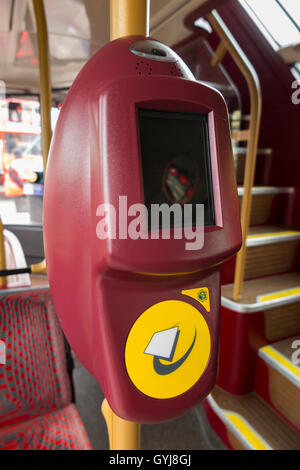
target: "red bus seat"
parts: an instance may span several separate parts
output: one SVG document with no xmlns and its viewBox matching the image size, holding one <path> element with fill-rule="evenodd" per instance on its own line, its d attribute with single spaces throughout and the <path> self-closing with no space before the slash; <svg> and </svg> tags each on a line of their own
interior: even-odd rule
<svg viewBox="0 0 300 470">
<path fill-rule="evenodd" d="M 49 292 L 45 290 L 37 290 L 30 292 L 6 293 L 2 292 L 0 300 L 0 339 L 5 345 L 5 364 L 0 364 L 0 449 L 90 449 L 90 445 L 82 423 L 75 406 L 72 402 L 70 378 L 67 369 L 64 339 L 53 308 Z"/>
</svg>

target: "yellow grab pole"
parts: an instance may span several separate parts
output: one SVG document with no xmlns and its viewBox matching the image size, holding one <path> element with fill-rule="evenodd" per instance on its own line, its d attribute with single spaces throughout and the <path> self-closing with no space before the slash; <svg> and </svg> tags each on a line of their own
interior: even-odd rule
<svg viewBox="0 0 300 470">
<path fill-rule="evenodd" d="M 106 399 L 102 403 L 101 409 L 107 425 L 108 430 L 110 450 L 140 450 L 140 442 L 141 428 L 140 424 L 124 420 L 116 415 L 111 409 Z"/>
<path fill-rule="evenodd" d="M 38 43 L 39 65 L 40 85 L 42 128 L 43 154 L 44 168 L 44 180 L 45 176 L 48 154 L 52 135 L 51 124 L 51 107 L 52 103 L 50 71 L 49 52 L 47 27 L 43 0 L 33 0 L 34 11 L 36 22 Z M 3 231 L 4 229 L 1 219 L 0 221 L 0 270 L 6 270 L 5 248 Z M 42 262 L 31 266 L 32 272 L 39 273 L 46 273 L 46 264 L 44 259 Z M 7 281 L 5 276 L 0 276 L 0 289 L 6 286 Z"/>
<path fill-rule="evenodd" d="M 227 53 L 227 49 L 225 45 L 221 40 L 214 54 L 211 59 L 210 65 L 212 66 L 216 66 L 220 64 L 224 58 L 225 54 Z"/>
<path fill-rule="evenodd" d="M 51 113 L 52 99 L 51 84 L 50 61 L 47 24 L 43 0 L 33 0 L 33 4 L 37 31 L 39 66 L 40 90 L 41 113 L 42 135 L 43 152 L 44 172 L 44 181 L 45 181 L 47 161 L 52 134 L 51 121 Z M 32 265 L 32 272 L 46 273 L 46 264 L 44 259 L 43 262 L 36 265 Z"/>
<path fill-rule="evenodd" d="M 228 51 L 244 76 L 247 82 L 249 88 L 251 109 L 250 114 L 250 126 L 247 135 L 248 144 L 244 177 L 244 193 L 242 201 L 241 214 L 241 224 L 243 240 L 242 246 L 237 255 L 234 279 L 233 300 L 238 301 L 241 296 L 244 277 L 246 258 L 246 241 L 248 233 L 250 221 L 252 197 L 252 189 L 254 181 L 258 141 L 260 127 L 262 107 L 262 98 L 259 78 L 254 68 L 227 27 L 218 13 L 214 10 L 208 17 L 214 29 L 222 41 L 225 47 Z"/>
<path fill-rule="evenodd" d="M 31 272 L 34 274 L 45 274 L 46 272 L 46 264 L 45 260 L 44 260 L 39 263 L 31 265 Z"/>
<path fill-rule="evenodd" d="M 46 19 L 43 0 L 33 0 L 34 10 L 37 30 L 39 65 L 40 86 L 41 108 L 42 135 L 43 147 L 44 173 L 44 180 L 45 178 L 46 168 L 50 144 L 52 135 L 51 124 L 51 108 L 52 104 L 51 87 L 50 67 L 50 63 L 48 39 L 48 35 Z"/>
<path fill-rule="evenodd" d="M 113 40 L 123 36 L 134 35 L 141 35 L 145 36 L 149 35 L 149 22 L 150 0 L 110 0 L 110 39 Z M 127 421 L 119 417 L 114 413 L 105 398 L 102 404 L 101 409 L 107 424 L 110 446 L 110 450 L 136 450 L 140 449 L 140 443 L 141 427 L 138 423 Z"/>
<path fill-rule="evenodd" d="M 5 270 L 6 268 L 5 245 L 4 234 L 4 227 L 0 218 L 0 220 L 0 270 Z M 2 288 L 6 287 L 7 280 L 5 276 L 1 277 L 0 278 L 0 288 Z"/>
<path fill-rule="evenodd" d="M 110 0 L 110 39 L 113 40 L 123 36 L 134 35 L 142 35 L 146 36 L 149 35 L 149 12 L 150 0 Z"/>
</svg>

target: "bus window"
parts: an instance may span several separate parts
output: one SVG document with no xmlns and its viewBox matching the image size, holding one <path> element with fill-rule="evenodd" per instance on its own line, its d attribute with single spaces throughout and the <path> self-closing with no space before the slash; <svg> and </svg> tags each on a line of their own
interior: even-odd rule
<svg viewBox="0 0 300 470">
<path fill-rule="evenodd" d="M 40 107 L 38 96 L 23 97 L 17 96 L 0 99 L 0 216 L 4 224 L 23 225 L 42 225 L 42 208 L 44 181 L 43 176 L 43 163 L 41 129 Z M 60 104 L 52 108 L 52 121 L 54 128 L 60 109 Z"/>
</svg>

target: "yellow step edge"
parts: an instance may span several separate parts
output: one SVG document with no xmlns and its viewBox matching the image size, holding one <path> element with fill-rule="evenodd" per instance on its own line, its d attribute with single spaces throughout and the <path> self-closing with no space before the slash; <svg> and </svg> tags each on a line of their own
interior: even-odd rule
<svg viewBox="0 0 300 470">
<path fill-rule="evenodd" d="M 260 435 L 256 433 L 254 429 L 248 424 L 246 420 L 236 413 L 228 411 L 225 411 L 224 413 L 229 421 L 232 423 L 239 432 L 249 443 L 254 450 L 270 450 L 270 446 L 262 439 Z"/>
<path fill-rule="evenodd" d="M 278 243 L 286 241 L 288 242 L 296 240 L 300 240 L 300 231 L 292 230 L 286 230 L 288 231 L 283 231 L 252 234 L 247 236 L 246 241 L 246 245 L 247 247 L 263 245 Z"/>
<path fill-rule="evenodd" d="M 279 237 L 286 236 L 299 235 L 300 237 L 300 231 L 284 231 L 280 232 L 267 233 L 248 235 L 247 238 L 248 239 L 264 238 L 271 237 Z"/>
<path fill-rule="evenodd" d="M 262 302 L 279 299 L 300 294 L 300 287 L 294 287 L 296 288 L 285 289 L 287 290 L 278 291 L 270 293 L 257 296 L 257 302 Z"/>
<path fill-rule="evenodd" d="M 266 357 L 271 359 L 270 364 L 276 367 L 276 363 L 281 366 L 281 368 L 285 369 L 291 376 L 295 378 L 299 387 L 300 381 L 300 368 L 295 365 L 273 347 L 269 345 L 260 348 L 259 352 L 259 356 L 263 359 Z"/>
<path fill-rule="evenodd" d="M 272 447 L 263 439 L 261 435 L 257 433 L 255 429 L 247 422 L 247 420 L 237 413 L 229 410 L 226 410 L 219 406 L 215 399 L 213 398 L 213 394 L 211 394 L 206 398 L 212 409 L 223 423 L 227 429 L 233 433 L 237 439 L 241 442 L 243 446 L 250 450 L 272 450 Z"/>
</svg>

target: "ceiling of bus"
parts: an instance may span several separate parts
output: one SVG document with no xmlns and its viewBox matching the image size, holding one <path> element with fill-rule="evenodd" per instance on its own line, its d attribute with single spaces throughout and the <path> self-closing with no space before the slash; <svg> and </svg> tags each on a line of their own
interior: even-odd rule
<svg viewBox="0 0 300 470">
<path fill-rule="evenodd" d="M 44 0 L 49 34 L 52 83 L 53 87 L 64 87 L 69 86 L 87 59 L 100 47 L 109 41 L 109 0 Z M 36 30 L 32 2 L 28 0 L 1 0 L 0 31 L 0 80 L 5 83 L 7 89 L 17 88 L 21 87 L 33 91 L 38 88 L 38 78 Z M 191 12 L 203 4 L 207 0 L 151 0 L 150 35 L 170 45 L 174 44 L 185 38 L 189 33 L 183 23 L 183 19 Z"/>
</svg>

